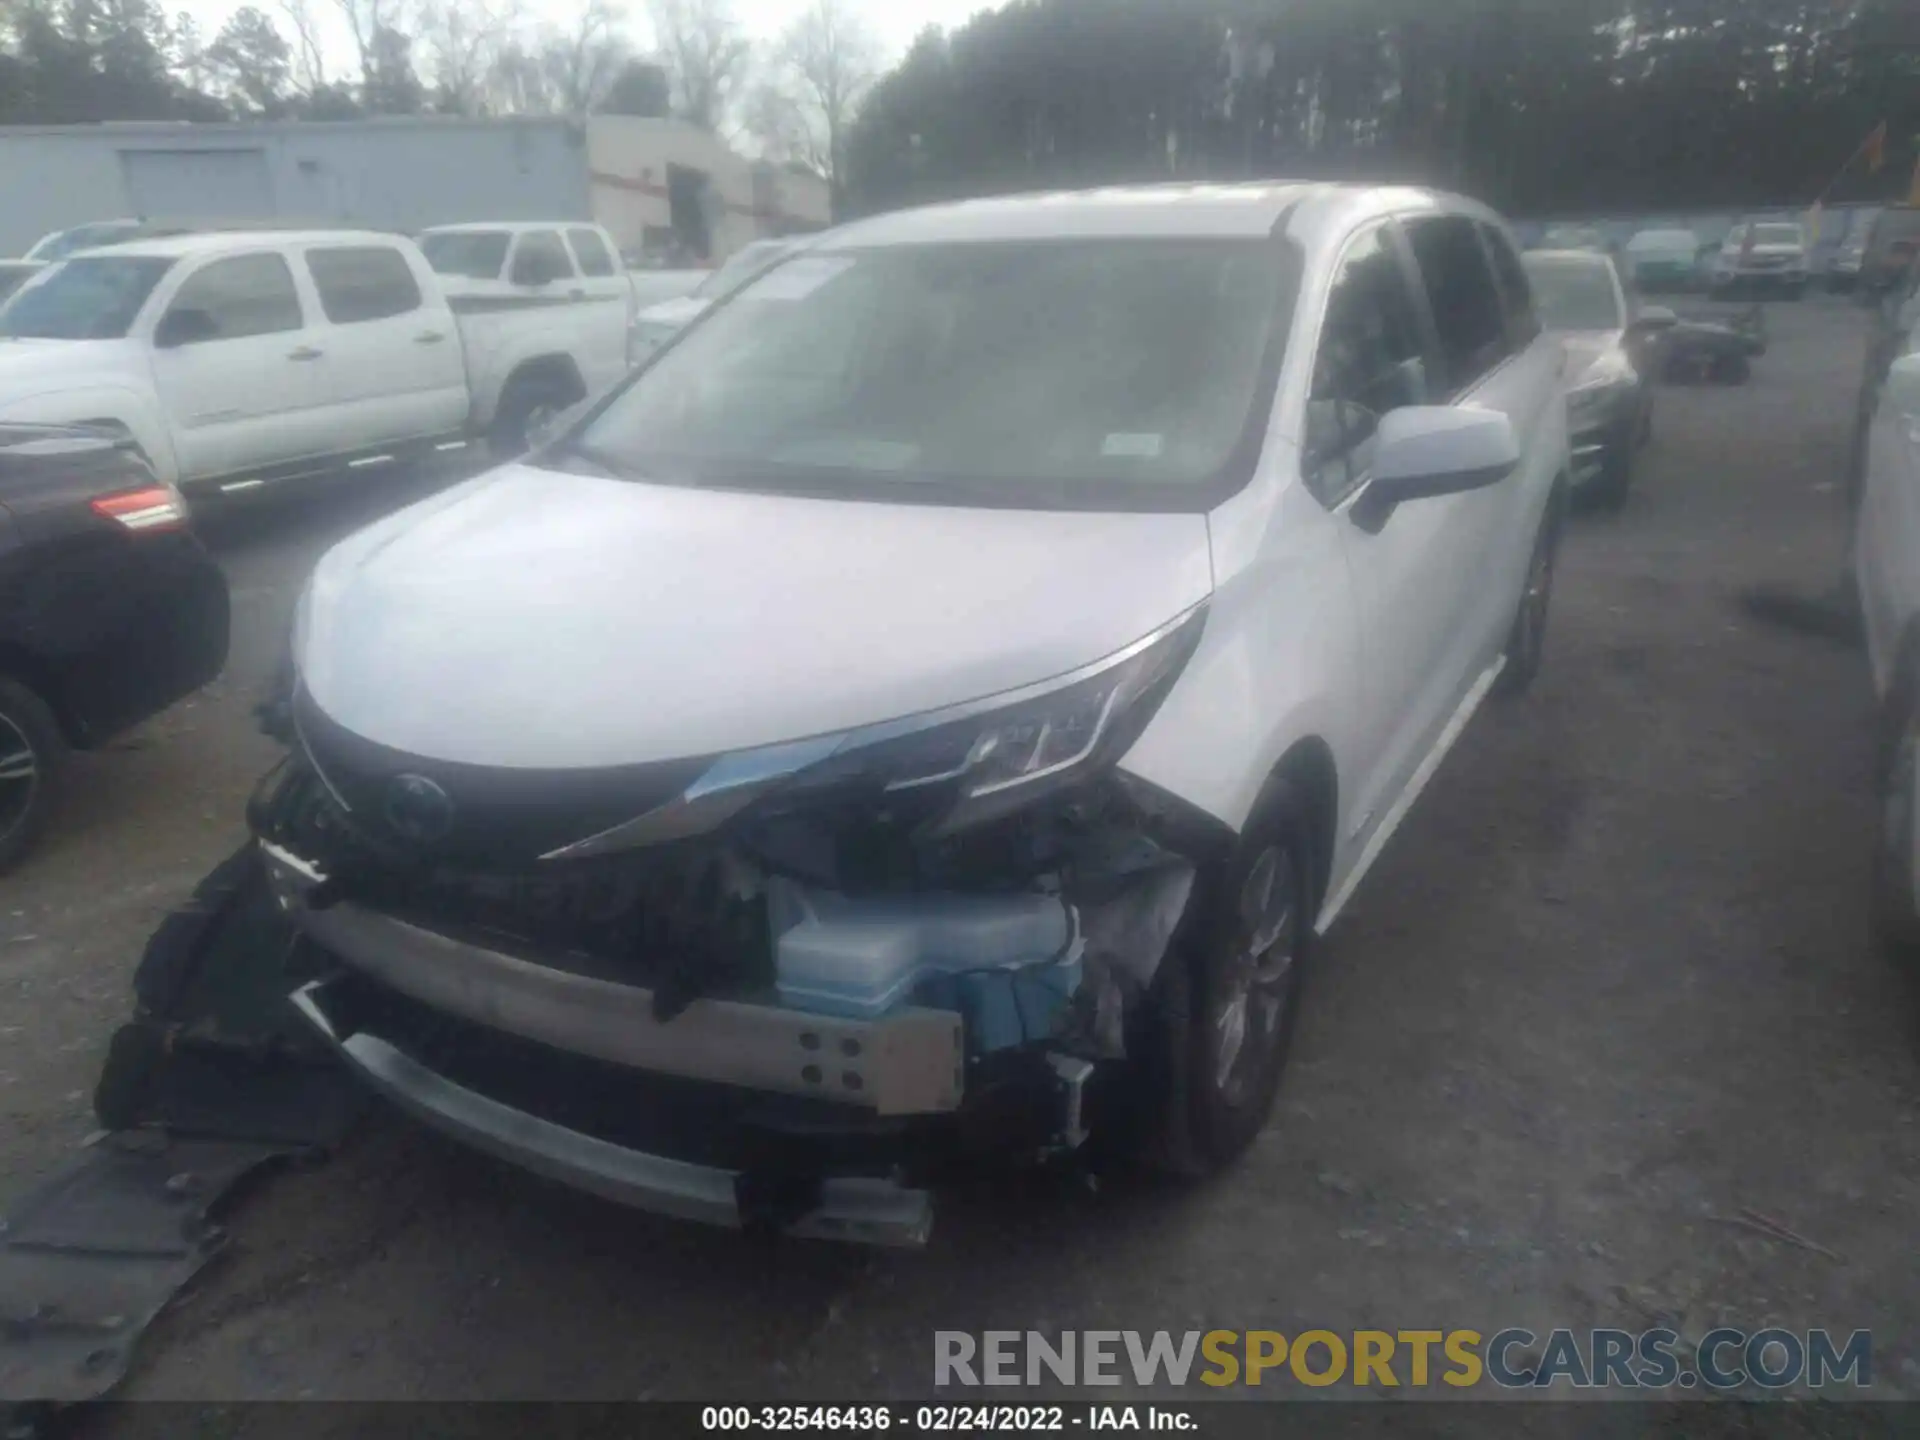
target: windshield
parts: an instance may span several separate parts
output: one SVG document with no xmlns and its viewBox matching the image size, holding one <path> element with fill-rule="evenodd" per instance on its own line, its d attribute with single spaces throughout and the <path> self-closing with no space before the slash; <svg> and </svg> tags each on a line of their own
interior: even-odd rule
<svg viewBox="0 0 1920 1440">
<path fill-rule="evenodd" d="M 1535 257 L 1525 261 L 1534 290 L 1537 308 L 1548 328 L 1566 331 L 1594 331 L 1619 329 L 1624 323 L 1620 302 L 1609 267 L 1569 260 L 1545 260 Z"/>
<path fill-rule="evenodd" d="M 1265 239 L 978 243 L 801 255 L 780 264 L 689 330 L 572 439 L 586 458 L 636 478 L 778 489 L 901 493 L 945 482 L 988 504 L 1123 505 L 1129 490 L 1144 503 L 1182 505 L 1260 440 L 1253 422 L 1270 404 L 1282 313 L 1292 297 L 1283 250 Z"/>
<path fill-rule="evenodd" d="M 1790 245 L 1797 246 L 1802 243 L 1802 233 L 1798 226 L 1785 224 L 1759 224 L 1753 228 L 1754 242 L 1759 245 Z"/>
<path fill-rule="evenodd" d="M 785 247 L 762 242 L 748 245 L 706 278 L 691 293 L 693 298 L 716 302 L 735 292 L 779 259 Z"/>
<path fill-rule="evenodd" d="M 0 312 L 0 338 L 115 339 L 124 337 L 149 294 L 175 261 L 168 257 L 138 256 L 98 256 L 77 258 L 57 265 L 19 290 Z"/>
<path fill-rule="evenodd" d="M 38 242 L 25 258 L 52 263 L 78 251 L 110 243 L 137 233 L 141 224 L 136 221 L 108 221 L 84 225 L 50 235 Z"/>
<path fill-rule="evenodd" d="M 438 274 L 478 279 L 498 279 L 505 262 L 510 239 L 509 233 L 504 231 L 459 231 L 455 232 L 428 232 L 421 237 L 420 246 L 431 268 Z"/>
</svg>

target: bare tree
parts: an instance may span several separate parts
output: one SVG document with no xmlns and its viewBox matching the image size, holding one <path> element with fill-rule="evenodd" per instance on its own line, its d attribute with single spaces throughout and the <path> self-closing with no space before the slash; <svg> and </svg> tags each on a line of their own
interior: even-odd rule
<svg viewBox="0 0 1920 1440">
<path fill-rule="evenodd" d="M 295 80 L 300 89 L 310 94 L 323 90 L 328 84 L 318 20 L 313 12 L 311 0 L 279 0 L 279 8 L 294 32 L 292 46 Z"/>
<path fill-rule="evenodd" d="M 423 0 L 415 32 L 436 87 L 441 108 L 470 116 L 483 108 L 490 77 L 510 42 L 522 16 L 519 0 Z"/>
<path fill-rule="evenodd" d="M 722 129 L 730 102 L 744 75 L 751 51 L 727 0 L 647 0 L 656 44 L 668 73 L 675 111 L 683 118 L 712 132 Z"/>
<path fill-rule="evenodd" d="M 535 35 L 519 37 L 504 43 L 486 78 L 485 90 L 491 107 L 502 113 L 582 115 L 596 108 L 633 55 L 619 30 L 625 15 L 611 0 L 587 0 L 573 22 L 565 26 L 548 25 Z"/>
<path fill-rule="evenodd" d="M 405 37 L 412 28 L 412 18 L 408 13 L 408 0 L 335 0 L 336 8 L 346 21 L 354 42 L 363 86 L 375 85 L 382 56 L 382 31 Z"/>
<path fill-rule="evenodd" d="M 777 42 L 772 75 L 758 88 L 749 106 L 749 127 L 774 159 L 800 160 L 826 176 L 839 194 L 844 178 L 847 137 L 859 105 L 876 78 L 880 61 L 877 40 L 843 0 L 813 0 Z"/>
</svg>

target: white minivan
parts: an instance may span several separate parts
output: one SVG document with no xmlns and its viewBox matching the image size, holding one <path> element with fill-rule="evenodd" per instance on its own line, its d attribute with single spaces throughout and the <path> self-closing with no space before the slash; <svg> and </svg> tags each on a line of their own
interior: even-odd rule
<svg viewBox="0 0 1920 1440">
<path fill-rule="evenodd" d="M 376 523 L 323 557 L 299 605 L 292 642 L 294 758 L 251 817 L 285 906 L 336 969 L 295 1002 L 362 1075 L 429 1122 L 520 1163 L 613 1197 L 689 1218 L 877 1241 L 920 1240 L 940 1159 L 986 1146 L 1046 1155 L 1102 1138 L 1189 1173 L 1227 1165 L 1267 1123 L 1288 1051 L 1307 960 L 1488 693 L 1523 689 L 1538 667 L 1570 464 L 1561 344 L 1544 334 L 1509 230 L 1479 204 L 1422 189 L 1281 183 L 1132 189 L 975 201 L 869 219 L 816 238 L 719 303 L 539 452 Z"/>
</svg>

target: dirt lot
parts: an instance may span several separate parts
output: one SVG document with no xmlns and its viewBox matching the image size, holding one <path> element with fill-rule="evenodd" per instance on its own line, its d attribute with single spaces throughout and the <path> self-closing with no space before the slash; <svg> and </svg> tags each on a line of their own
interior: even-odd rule
<svg viewBox="0 0 1920 1440">
<path fill-rule="evenodd" d="M 946 1197 L 926 1253 L 762 1244 L 620 1211 L 466 1154 L 383 1114 L 331 1165 L 280 1176 L 236 1212 L 233 1253 L 153 1329 L 128 1389 L 136 1397 L 865 1397 L 926 1391 L 935 1328 L 1300 1328 L 1648 1325 L 1874 1329 L 1877 1395 L 1920 1395 L 1912 1221 L 1920 1202 L 1914 1002 L 1871 949 L 1863 916 L 1869 814 L 1864 663 L 1839 646 L 1758 626 L 1735 605 L 1738 588 L 1761 579 L 1824 587 L 1841 562 L 1838 475 L 1863 331 L 1858 310 L 1811 302 L 1774 307 L 1773 348 L 1746 389 L 1665 389 L 1638 488 L 1621 517 L 1580 516 L 1568 540 L 1542 685 L 1476 723 L 1327 946 L 1275 1121 L 1243 1167 L 1208 1189 L 995 1180 Z M 91 760 L 51 847 L 8 885 L 0 914 L 0 1193 L 16 1192 L 92 1128 L 85 1099 L 146 930 L 239 836 L 244 793 L 272 752 L 247 717 L 306 565 L 382 497 L 366 495 L 254 517 L 223 532 L 239 617 L 229 679 L 118 750 Z M 1778 1219 L 1842 1258 L 1781 1244 L 1724 1221 L 1745 1206 Z"/>
</svg>

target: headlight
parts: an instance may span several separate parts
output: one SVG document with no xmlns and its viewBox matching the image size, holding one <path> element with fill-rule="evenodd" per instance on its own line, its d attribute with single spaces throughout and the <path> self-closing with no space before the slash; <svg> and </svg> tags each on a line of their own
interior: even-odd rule
<svg viewBox="0 0 1920 1440">
<path fill-rule="evenodd" d="M 1141 734 L 1198 643 L 1206 613 L 1202 605 L 1119 651 L 1067 676 L 996 697 L 855 730 L 723 756 L 679 796 L 640 816 L 550 853 L 545 859 L 581 858 L 711 832 L 751 809 L 773 815 L 853 802 L 874 816 L 929 837 L 944 836 L 1010 814 L 1119 760 Z"/>
<path fill-rule="evenodd" d="M 1589 415 L 1614 402 L 1624 390 L 1632 384 L 1636 377 L 1623 361 L 1601 362 L 1567 393 L 1569 415 L 1578 416 Z"/>
<path fill-rule="evenodd" d="M 1006 815 L 1119 759 L 1139 736 L 1197 644 L 1206 616 L 1201 609 L 1044 692 L 945 722 L 934 716 L 907 734 L 883 734 L 895 727 L 876 727 L 871 740 L 857 733 L 834 759 L 799 778 L 800 789 L 843 784 L 858 778 L 877 788 L 880 799 L 915 809 L 927 834 L 945 835 Z"/>
</svg>

